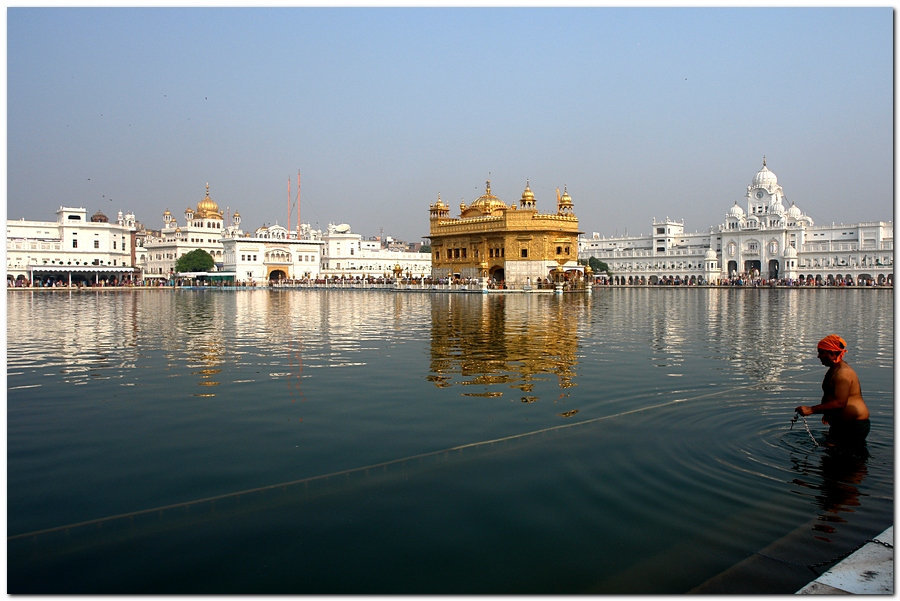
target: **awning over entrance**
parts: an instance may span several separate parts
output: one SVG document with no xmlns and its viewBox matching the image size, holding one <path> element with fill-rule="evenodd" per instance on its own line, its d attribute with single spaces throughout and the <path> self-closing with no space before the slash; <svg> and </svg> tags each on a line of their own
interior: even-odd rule
<svg viewBox="0 0 900 601">
<path fill-rule="evenodd" d="M 92 274 L 99 273 L 134 273 L 136 268 L 123 266 L 122 267 L 108 266 L 80 265 L 73 266 L 65 265 L 43 265 L 41 266 L 29 267 L 29 271 L 36 273 L 88 273 Z"/>
<path fill-rule="evenodd" d="M 52 265 L 29 266 L 28 270 L 31 280 L 49 278 L 59 281 L 67 281 L 71 287 L 73 281 L 92 281 L 97 284 L 102 280 L 109 280 L 120 281 L 124 275 L 134 276 L 137 270 L 133 267 L 123 266 L 85 265 Z M 22 274 L 17 279 L 23 279 Z M 10 279 L 9 273 L 7 279 Z"/>
</svg>

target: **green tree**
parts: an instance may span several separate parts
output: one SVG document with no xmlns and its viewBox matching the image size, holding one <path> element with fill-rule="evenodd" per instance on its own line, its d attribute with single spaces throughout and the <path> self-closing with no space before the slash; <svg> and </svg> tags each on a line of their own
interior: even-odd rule
<svg viewBox="0 0 900 601">
<path fill-rule="evenodd" d="M 419 250 L 420 253 L 431 253 L 431 246 L 429 245 L 422 245 Z"/>
<path fill-rule="evenodd" d="M 608 264 L 602 261 L 595 257 L 591 257 L 587 260 L 589 265 L 595 274 L 597 273 L 604 272 L 608 274 L 611 274 Z"/>
<path fill-rule="evenodd" d="M 599 274 L 600 272 L 604 272 L 611 276 L 611 272 L 608 265 L 604 262 L 595 257 L 589 257 L 587 260 L 579 259 L 579 264 L 585 265 L 589 265 L 594 274 Z"/>
<path fill-rule="evenodd" d="M 214 261 L 211 255 L 207 252 L 201 249 L 196 249 L 183 255 L 176 260 L 175 269 L 177 273 L 190 272 L 201 272 L 208 271 L 214 266 Z"/>
</svg>

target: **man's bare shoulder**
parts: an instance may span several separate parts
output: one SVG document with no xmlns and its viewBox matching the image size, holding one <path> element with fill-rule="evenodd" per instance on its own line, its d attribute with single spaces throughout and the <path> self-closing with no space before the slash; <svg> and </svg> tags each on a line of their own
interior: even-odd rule
<svg viewBox="0 0 900 601">
<path fill-rule="evenodd" d="M 838 367 L 833 374 L 833 378 L 836 379 L 853 381 L 857 379 L 857 375 L 854 369 L 848 364 L 844 362 L 841 362 Z"/>
</svg>

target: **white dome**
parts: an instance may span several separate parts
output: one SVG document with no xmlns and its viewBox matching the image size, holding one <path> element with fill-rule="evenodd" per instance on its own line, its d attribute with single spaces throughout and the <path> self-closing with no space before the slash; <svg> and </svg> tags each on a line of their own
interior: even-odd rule
<svg viewBox="0 0 900 601">
<path fill-rule="evenodd" d="M 780 200 L 776 200 L 772 205 L 772 212 L 778 215 L 784 215 L 786 211 L 783 205 Z"/>
<path fill-rule="evenodd" d="M 787 211 L 788 216 L 794 219 L 799 219 L 802 215 L 801 211 L 796 205 L 792 203 L 791 207 Z"/>
<path fill-rule="evenodd" d="M 777 185 L 777 176 L 767 168 L 764 160 L 763 166 L 754 177 L 752 185 L 754 187 L 772 188 Z"/>
<path fill-rule="evenodd" d="M 797 252 L 795 248 L 791 246 L 789 246 L 785 249 L 784 254 L 785 258 L 797 258 Z"/>
<path fill-rule="evenodd" d="M 736 200 L 735 203 L 728 212 L 728 216 L 740 219 L 744 217 L 744 212 L 738 204 Z"/>
<path fill-rule="evenodd" d="M 717 259 L 717 256 L 716 251 L 711 248 L 710 248 L 706 251 L 705 255 L 705 259 L 708 260 L 713 260 Z"/>
</svg>

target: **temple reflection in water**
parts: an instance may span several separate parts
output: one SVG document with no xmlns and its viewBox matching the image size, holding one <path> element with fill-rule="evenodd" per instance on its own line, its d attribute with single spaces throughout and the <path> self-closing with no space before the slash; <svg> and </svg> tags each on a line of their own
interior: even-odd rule
<svg viewBox="0 0 900 601">
<path fill-rule="evenodd" d="M 530 298 L 524 311 L 521 303 L 517 302 L 515 311 L 507 311 L 508 296 L 503 295 L 446 295 L 433 297 L 431 308 L 431 355 L 429 380 L 439 387 L 459 385 L 467 388 L 460 394 L 468 396 L 498 397 L 507 394 L 520 395 L 522 403 L 540 400 L 533 394 L 536 381 L 549 379 L 543 376 L 555 376 L 560 391 L 575 386 L 578 340 L 577 328 L 578 320 L 570 313 L 574 310 L 580 312 L 589 307 L 588 301 L 577 294 L 564 299 L 543 296 Z"/>
</svg>

